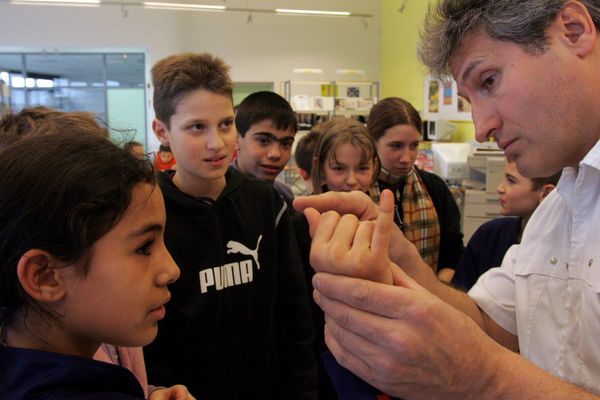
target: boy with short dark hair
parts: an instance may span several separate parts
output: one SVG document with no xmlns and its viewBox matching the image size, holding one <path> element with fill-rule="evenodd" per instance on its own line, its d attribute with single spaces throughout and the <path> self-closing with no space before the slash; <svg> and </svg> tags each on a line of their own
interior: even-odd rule
<svg viewBox="0 0 600 400">
<path fill-rule="evenodd" d="M 229 167 L 236 141 L 232 95 L 232 84 L 228 74 L 229 68 L 221 59 L 208 54 L 188 53 L 165 58 L 157 62 L 152 69 L 156 117 L 152 127 L 161 144 L 170 146 L 178 162 L 178 170 L 162 172 L 158 178 L 165 200 L 168 221 L 165 232 L 165 243 L 181 270 L 181 279 L 171 287 L 172 299 L 167 305 L 167 314 L 156 341 L 145 350 L 149 375 L 158 385 L 184 381 L 193 395 L 203 399 L 266 399 L 270 398 L 313 399 L 316 391 L 315 362 L 311 352 L 313 334 L 306 288 L 285 204 L 269 184 L 249 177 Z"/>
<path fill-rule="evenodd" d="M 235 122 L 238 133 L 238 154 L 233 166 L 247 175 L 272 183 L 275 189 L 283 198 L 290 207 L 294 197 L 293 193 L 289 187 L 276 179 L 289 160 L 297 128 L 296 115 L 288 102 L 278 94 L 268 91 L 263 91 L 249 94 L 239 105 L 236 112 Z"/>
</svg>

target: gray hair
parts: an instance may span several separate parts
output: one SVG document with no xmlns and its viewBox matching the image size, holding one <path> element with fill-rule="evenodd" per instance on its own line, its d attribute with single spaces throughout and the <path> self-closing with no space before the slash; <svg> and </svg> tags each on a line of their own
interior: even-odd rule
<svg viewBox="0 0 600 400">
<path fill-rule="evenodd" d="M 418 50 L 419 58 L 435 77 L 444 77 L 450 75 L 449 61 L 468 34 L 481 29 L 493 39 L 517 43 L 527 52 L 534 55 L 545 53 L 548 45 L 547 29 L 557 17 L 567 0 L 440 0 L 437 6 L 430 6 L 421 35 Z M 596 27 L 600 29 L 600 0 L 578 0 L 587 7 Z"/>
</svg>

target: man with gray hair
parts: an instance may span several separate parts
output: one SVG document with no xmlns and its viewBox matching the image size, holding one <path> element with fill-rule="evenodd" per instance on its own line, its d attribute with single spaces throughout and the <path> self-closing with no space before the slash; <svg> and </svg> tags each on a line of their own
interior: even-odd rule
<svg viewBox="0 0 600 400">
<path fill-rule="evenodd" d="M 382 198 L 379 210 L 359 194 L 330 193 L 312 198 L 297 199 L 294 207 L 305 210 L 314 237 L 310 263 L 320 272 L 314 278 L 315 298 L 326 314 L 326 341 L 339 363 L 384 392 L 406 399 L 600 399 L 600 376 L 600 162 L 600 0 L 443 0 L 428 13 L 419 50 L 420 58 L 436 76 L 452 75 L 457 82 L 459 93 L 470 102 L 478 141 L 494 138 L 523 175 L 533 178 L 564 171 L 556 190 L 538 208 L 527 225 L 521 244 L 510 248 L 500 268 L 490 269 L 466 295 L 438 281 L 391 221 L 392 203 L 389 193 Z"/>
</svg>

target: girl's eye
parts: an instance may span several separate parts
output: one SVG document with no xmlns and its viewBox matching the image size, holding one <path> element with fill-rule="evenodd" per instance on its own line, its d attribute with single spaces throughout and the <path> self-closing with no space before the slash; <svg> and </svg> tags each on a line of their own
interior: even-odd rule
<svg viewBox="0 0 600 400">
<path fill-rule="evenodd" d="M 146 242 L 136 250 L 136 253 L 147 256 L 151 254 L 151 248 L 154 243 L 154 240 L 150 240 Z"/>
<path fill-rule="evenodd" d="M 193 124 L 190 128 L 191 130 L 198 131 L 204 129 L 204 125 L 202 124 Z"/>
</svg>

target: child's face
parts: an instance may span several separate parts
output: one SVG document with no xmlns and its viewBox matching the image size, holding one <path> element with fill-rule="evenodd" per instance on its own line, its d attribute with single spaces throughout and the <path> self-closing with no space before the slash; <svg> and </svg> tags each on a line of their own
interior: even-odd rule
<svg viewBox="0 0 600 400">
<path fill-rule="evenodd" d="M 168 164 L 173 159 L 173 155 L 171 152 L 167 151 L 159 151 L 159 156 L 161 160 L 164 164 Z"/>
<path fill-rule="evenodd" d="M 290 157 L 295 134 L 292 129 L 284 130 L 277 129 L 273 124 L 272 120 L 267 119 L 255 124 L 251 125 L 244 137 L 238 136 L 238 155 L 237 162 L 239 167 L 242 172 L 262 180 L 273 182 L 277 176 L 284 168 Z"/>
<path fill-rule="evenodd" d="M 528 217 L 533 213 L 543 198 L 543 189 L 533 190 L 533 185 L 531 180 L 522 176 L 517 170 L 516 163 L 507 161 L 505 163 L 505 175 L 504 179 L 498 186 L 497 190 L 499 195 L 500 207 L 500 214 L 510 216 Z"/>
<path fill-rule="evenodd" d="M 374 170 L 374 165 L 372 160 L 365 164 L 361 163 L 362 150 L 357 146 L 350 143 L 343 143 L 336 148 L 335 153 L 335 159 L 331 157 L 325 160 L 323 167 L 323 172 L 328 189 L 332 191 L 343 191 L 345 192 L 354 190 L 367 191 L 370 187 L 373 178 Z"/>
<path fill-rule="evenodd" d="M 162 144 L 170 146 L 174 157 L 177 161 L 177 170 L 176 174 L 180 176 L 182 181 L 195 182 L 200 181 L 204 182 L 223 178 L 230 164 L 236 141 L 236 131 L 234 125 L 234 113 L 231 98 L 225 95 L 218 94 L 202 89 L 191 92 L 183 97 L 178 103 L 175 110 L 175 114 L 170 117 L 170 130 L 160 121 L 155 120 L 155 132 Z"/>
<path fill-rule="evenodd" d="M 157 322 L 165 316 L 164 304 L 171 298 L 167 286 L 179 277 L 179 270 L 165 247 L 163 236 L 166 218 L 163 198 L 159 187 L 148 184 L 138 184 L 133 190 L 131 203 L 116 226 L 92 246 L 88 275 L 81 277 L 72 268 L 67 276 L 64 316 L 64 327 L 74 340 L 75 353 L 83 354 L 103 342 L 123 346 L 142 346 L 151 342 L 157 334 Z"/>
</svg>

